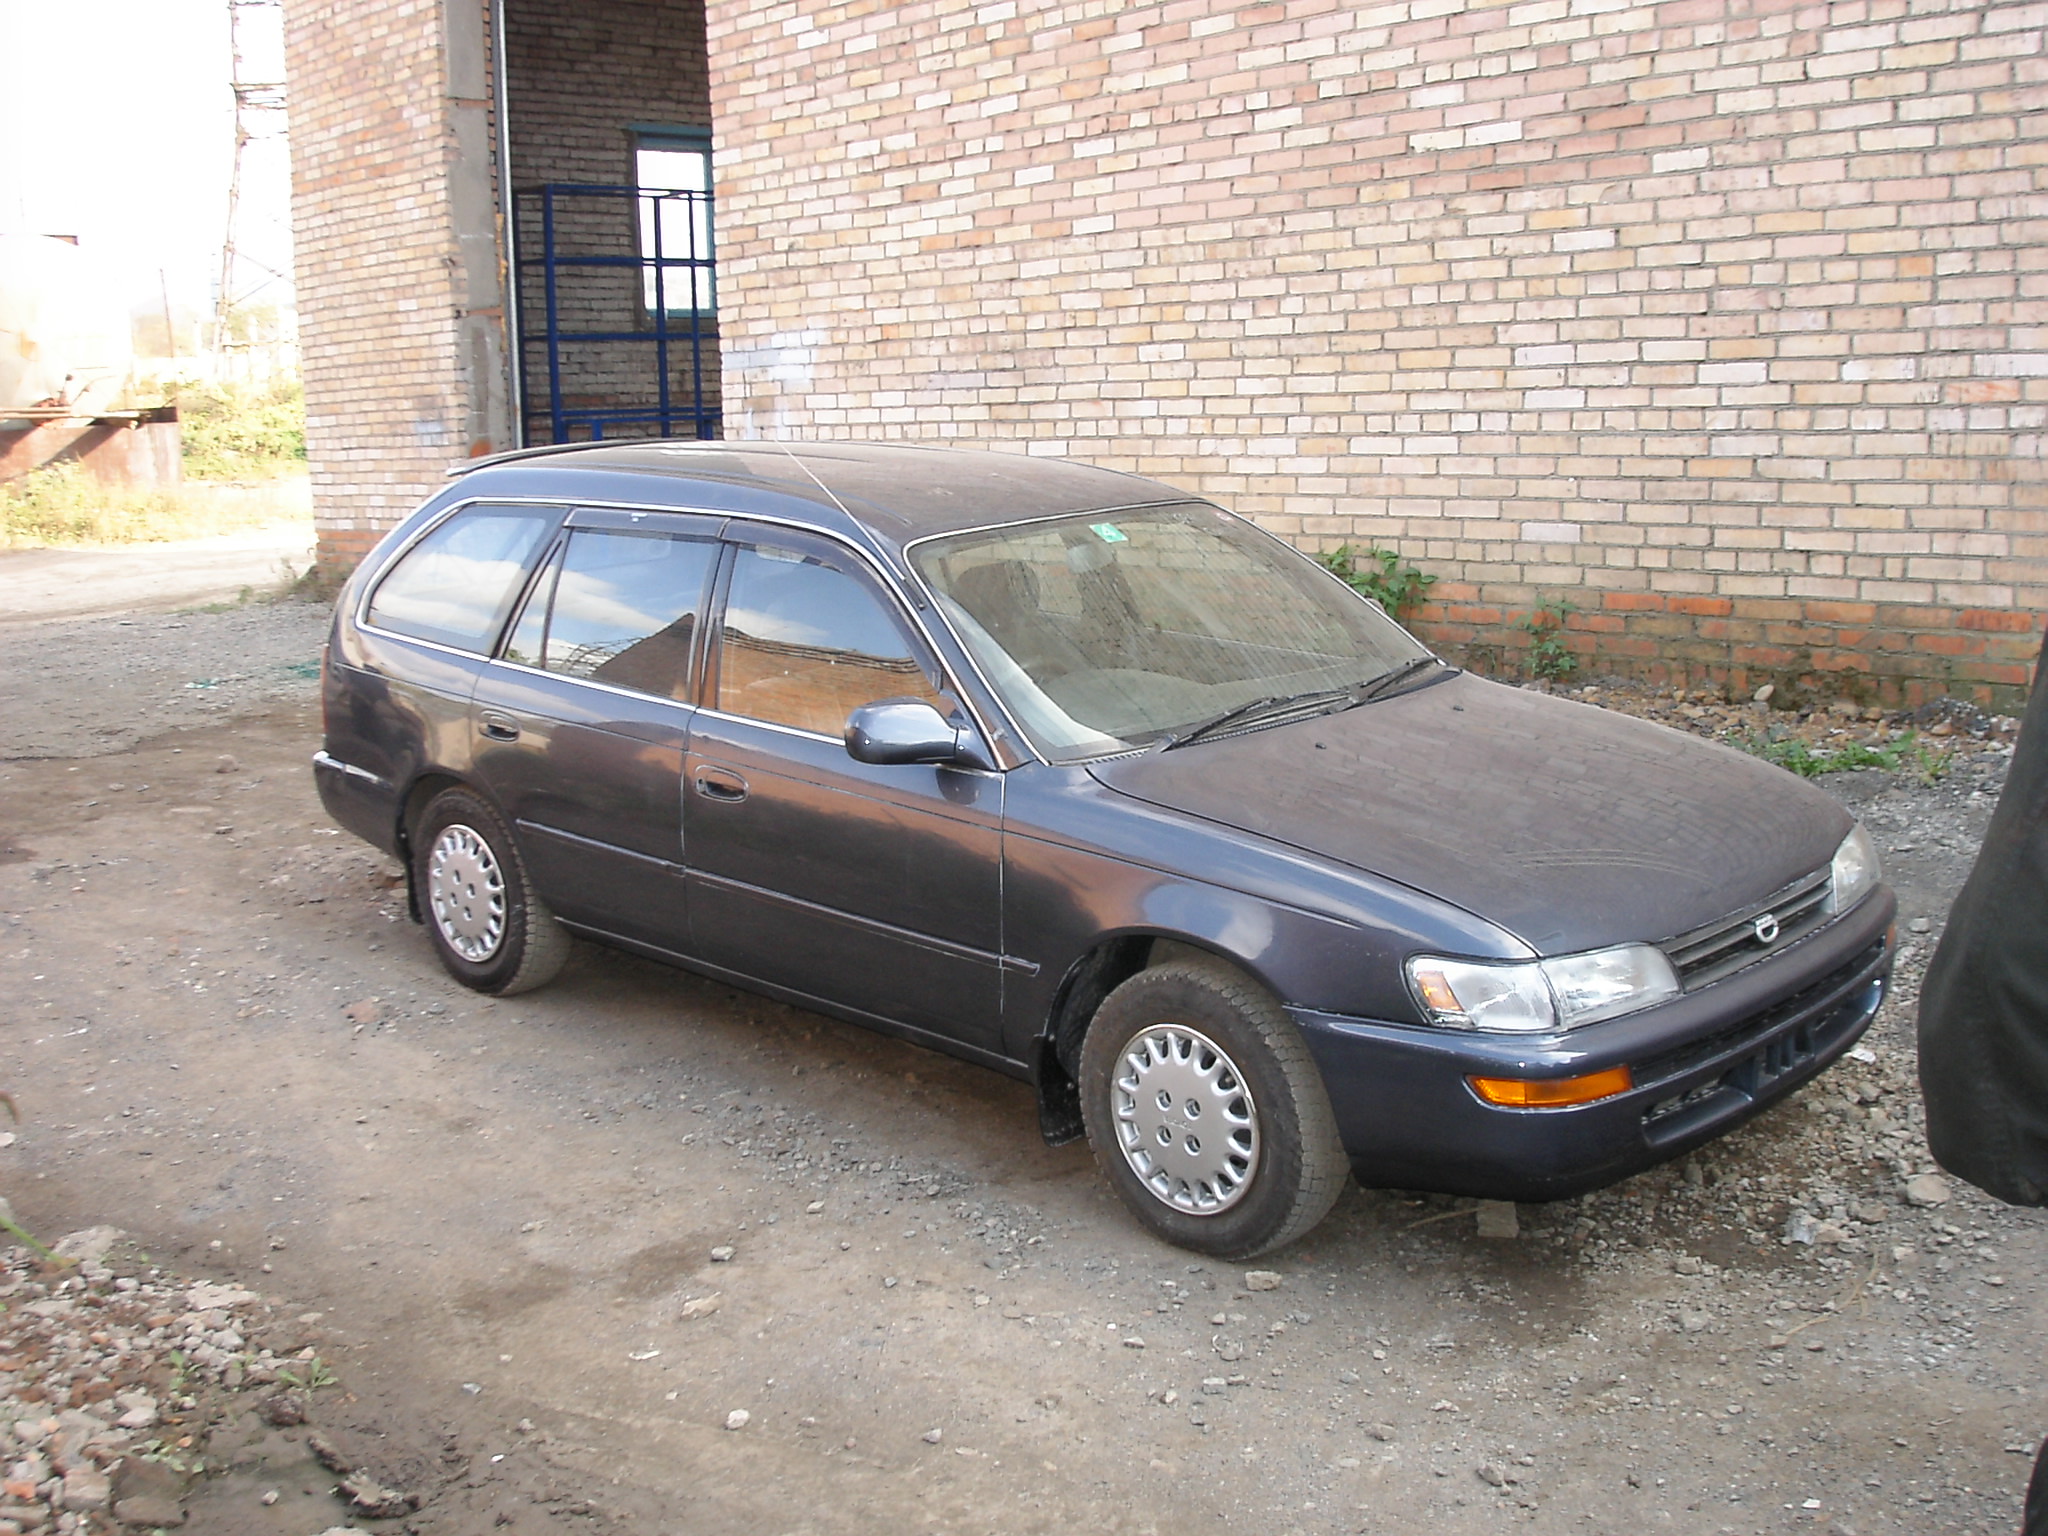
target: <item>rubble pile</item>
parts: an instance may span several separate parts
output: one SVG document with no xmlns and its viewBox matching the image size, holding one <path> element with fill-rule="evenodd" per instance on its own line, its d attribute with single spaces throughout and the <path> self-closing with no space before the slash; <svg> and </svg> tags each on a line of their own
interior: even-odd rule
<svg viewBox="0 0 2048 1536">
<path fill-rule="evenodd" d="M 17 1245 L 0 1258 L 0 1482 L 0 1536 L 51 1532 L 74 1536 L 179 1526 L 185 1519 L 179 1499 L 189 1478 L 203 1471 L 205 1435 L 223 1393 L 252 1390 L 289 1392 L 314 1359 L 311 1346 L 283 1357 L 259 1341 L 273 1323 L 273 1304 L 242 1288 L 174 1277 L 142 1260 L 115 1259 L 122 1234 L 105 1227 L 74 1234 L 57 1244 L 52 1259 Z"/>
</svg>

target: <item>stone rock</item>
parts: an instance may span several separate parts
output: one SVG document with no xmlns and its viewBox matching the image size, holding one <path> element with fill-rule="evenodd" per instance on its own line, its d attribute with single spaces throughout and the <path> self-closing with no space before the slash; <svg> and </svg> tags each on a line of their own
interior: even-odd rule
<svg viewBox="0 0 2048 1536">
<path fill-rule="evenodd" d="M 90 1466 L 75 1467 L 64 1475 L 61 1496 L 63 1508 L 74 1511 L 94 1511 L 106 1508 L 112 1497 L 111 1482 L 107 1475 Z"/>
<path fill-rule="evenodd" d="M 367 1472 L 358 1472 L 340 1482 L 340 1491 L 348 1500 L 354 1511 L 372 1519 L 391 1519 L 405 1514 L 417 1507 L 417 1500 L 406 1494 L 384 1486 Z"/>
<path fill-rule="evenodd" d="M 684 1319 L 693 1319 L 710 1315 L 720 1309 L 723 1299 L 721 1293 L 714 1293 L 706 1296 L 691 1298 L 685 1301 L 679 1310 L 679 1316 Z"/>
<path fill-rule="evenodd" d="M 936 1445 L 940 1443 L 943 1437 L 943 1432 L 941 1428 L 935 1427 L 924 1432 L 921 1438 L 924 1443 Z"/>
<path fill-rule="evenodd" d="M 1253 1292 L 1273 1291 L 1279 1289 L 1282 1283 L 1282 1277 L 1277 1272 L 1260 1270 L 1246 1272 L 1244 1278 L 1245 1290 Z"/>
<path fill-rule="evenodd" d="M 1950 1187 L 1944 1178 L 1936 1174 L 1922 1174 L 1907 1180 L 1902 1192 L 1908 1204 L 1917 1207 L 1932 1207 L 1946 1203 L 1951 1195 Z"/>
<path fill-rule="evenodd" d="M 129 1456 L 112 1467 L 111 1488 L 116 1517 L 128 1523 L 154 1524 L 178 1522 L 134 1519 L 125 1511 L 132 1505 L 154 1511 L 167 1508 L 178 1513 L 178 1521 L 183 1521 L 181 1506 L 185 1483 L 184 1476 L 166 1464 Z"/>
<path fill-rule="evenodd" d="M 1485 1239 L 1510 1240 L 1519 1238 L 1519 1226 L 1517 1210 L 1514 1202 L 1486 1200 L 1479 1203 L 1477 1210 L 1477 1235 Z"/>
<path fill-rule="evenodd" d="M 353 1469 L 352 1465 L 331 1442 L 315 1431 L 307 1435 L 306 1444 L 308 1451 L 320 1465 L 338 1476 L 347 1476 Z"/>
<path fill-rule="evenodd" d="M 1818 1224 L 1809 1213 L 1794 1211 L 1789 1214 L 1785 1225 L 1784 1237 L 1790 1243 L 1810 1245 L 1815 1241 Z"/>
<path fill-rule="evenodd" d="M 722 1245 L 711 1248 L 709 1256 L 713 1263 L 726 1263 L 732 1261 L 736 1254 L 736 1249 L 729 1245 Z"/>
<path fill-rule="evenodd" d="M 1475 1469 L 1475 1474 L 1480 1481 L 1492 1487 L 1499 1488 L 1504 1486 L 1507 1480 L 1504 1470 L 1494 1463 L 1481 1463 Z"/>
<path fill-rule="evenodd" d="M 103 1262 L 108 1250 L 126 1234 L 113 1226 L 95 1226 L 71 1233 L 58 1241 L 52 1249 L 59 1258 L 73 1260 L 82 1264 Z"/>
<path fill-rule="evenodd" d="M 283 1392 L 264 1399 L 257 1410 L 264 1421 L 274 1427 L 293 1427 L 304 1423 L 306 1418 L 304 1401 L 295 1393 Z"/>
<path fill-rule="evenodd" d="M 151 1496 L 138 1496 L 117 1501 L 114 1506 L 114 1516 L 124 1524 L 151 1529 L 182 1527 L 186 1518 L 185 1511 L 178 1502 Z"/>
<path fill-rule="evenodd" d="M 744 1428 L 750 1422 L 751 1416 L 749 1411 L 744 1409 L 734 1409 L 728 1413 L 724 1421 L 724 1428 L 729 1431 L 737 1431 Z"/>
</svg>

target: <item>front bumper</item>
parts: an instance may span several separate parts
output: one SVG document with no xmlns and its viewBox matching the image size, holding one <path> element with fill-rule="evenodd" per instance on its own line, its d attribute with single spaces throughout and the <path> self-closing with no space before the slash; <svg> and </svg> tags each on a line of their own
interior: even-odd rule
<svg viewBox="0 0 2048 1536">
<path fill-rule="evenodd" d="M 1563 1198 L 1597 1188 L 1676 1156 L 1733 1128 L 1817 1075 L 1859 1039 L 1879 1008 L 1889 981 L 1896 898 L 1882 885 L 1851 912 L 1746 969 L 1662 1005 L 1565 1035 L 1535 1039 L 1483 1035 L 1290 1010 L 1322 1072 L 1356 1176 L 1370 1185 L 1524 1202 Z M 1466 1079 L 1475 1076 L 1541 1079 L 1579 1076 L 1626 1064 L 1636 1087 L 1596 1103 L 1561 1109 L 1503 1109 L 1481 1101 Z"/>
</svg>

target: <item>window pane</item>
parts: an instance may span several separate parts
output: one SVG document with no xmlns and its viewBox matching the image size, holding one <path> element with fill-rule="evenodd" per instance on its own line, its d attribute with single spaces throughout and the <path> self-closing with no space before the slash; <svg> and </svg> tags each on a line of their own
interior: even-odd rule
<svg viewBox="0 0 2048 1536">
<path fill-rule="evenodd" d="M 571 533 L 557 581 L 546 633 L 545 668 L 673 699 L 688 699 L 690 652 L 702 598 L 716 546 L 712 542 L 638 533 L 580 530 Z"/>
<path fill-rule="evenodd" d="M 369 623 L 398 633 L 476 652 L 488 651 L 523 578 L 528 564 L 561 515 L 551 509 L 477 507 L 460 512 L 418 542 L 380 582 L 369 607 Z"/>
<path fill-rule="evenodd" d="M 1379 610 L 1301 557 L 1213 509 L 1190 507 L 1088 515 L 936 541 L 920 546 L 913 557 L 959 634 L 1041 752 L 1063 761 L 1151 741 L 1256 699 L 1354 687 L 1427 652 Z"/>
<path fill-rule="evenodd" d="M 947 709 L 893 617 L 861 580 L 818 559 L 768 547 L 742 546 L 737 555 L 726 607 L 719 674 L 718 707 L 732 713 L 839 737 L 853 708 L 885 697 L 915 697 Z"/>
</svg>

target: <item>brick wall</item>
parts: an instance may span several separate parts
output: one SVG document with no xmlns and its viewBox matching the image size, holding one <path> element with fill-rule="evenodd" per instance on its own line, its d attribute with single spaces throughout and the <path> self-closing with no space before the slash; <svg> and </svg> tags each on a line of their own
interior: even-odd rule
<svg viewBox="0 0 2048 1536">
<path fill-rule="evenodd" d="M 627 186 L 634 182 L 631 126 L 710 127 L 703 0 L 610 0 L 571 7 L 544 0 L 511 0 L 507 8 L 507 69 L 512 185 L 522 191 L 548 182 Z M 643 343 L 578 343 L 565 353 L 564 391 L 569 403 L 592 406 L 653 403 L 659 375 L 652 353 Z M 636 268 L 565 269 L 558 297 L 567 329 L 650 332 L 639 272 Z M 557 209 L 558 248 L 578 254 L 633 258 L 639 254 L 634 202 L 623 200 L 567 200 Z M 682 335 L 673 343 L 669 373 L 674 399 L 690 400 L 695 356 L 700 356 L 709 403 L 717 403 L 718 353 L 715 324 L 699 354 Z M 529 347 L 529 439 L 547 442 L 545 353 L 537 343 Z M 530 335 L 541 328 L 545 295 L 541 273 L 530 269 L 521 277 L 525 329 Z M 541 247 L 539 201 L 521 199 L 519 229 L 523 253 L 537 255 Z M 687 322 L 672 317 L 671 331 L 686 331 Z"/>
<path fill-rule="evenodd" d="M 1512 4 L 1051 0 L 922 0 L 896 5 L 710 0 L 728 433 L 953 439 L 1126 467 L 1207 492 L 1305 545 L 1388 544 L 1441 578 L 1417 627 L 1447 646 L 1507 650 L 1527 640 L 1512 621 L 1546 597 L 1572 600 L 1571 640 L 1589 666 L 1752 685 L 1771 678 L 1894 700 L 1946 688 L 2004 702 L 2022 685 L 2048 599 L 2048 504 L 2040 449 L 2048 412 L 2048 5 L 1997 0 L 1533 0 Z"/>
<path fill-rule="evenodd" d="M 450 461 L 507 445 L 490 417 L 494 371 L 503 372 L 489 339 L 498 323 L 490 251 L 466 250 L 460 211 L 488 137 L 478 144 L 482 7 L 451 0 L 287 0 L 285 12 L 291 115 L 295 264 L 307 406 L 307 430 L 322 566 L 346 570 L 439 480 Z M 474 36 L 452 38 L 449 26 L 466 22 Z"/>
</svg>

